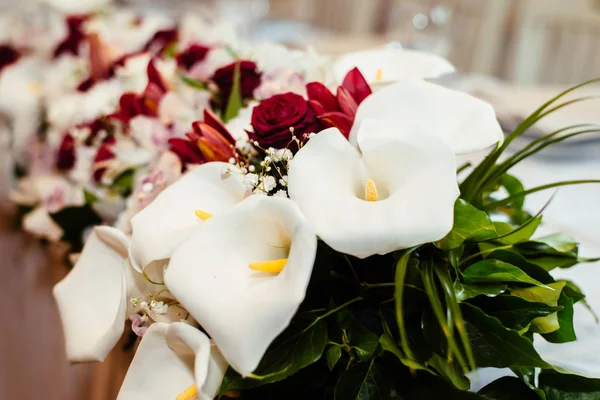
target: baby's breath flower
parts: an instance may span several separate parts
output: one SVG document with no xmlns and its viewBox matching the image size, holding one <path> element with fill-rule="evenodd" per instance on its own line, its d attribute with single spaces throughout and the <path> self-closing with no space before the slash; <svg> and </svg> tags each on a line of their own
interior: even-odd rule
<svg viewBox="0 0 600 400">
<path fill-rule="evenodd" d="M 277 183 L 274 177 L 272 176 L 265 176 L 263 180 L 263 187 L 266 192 L 271 192 L 277 185 Z"/>
</svg>

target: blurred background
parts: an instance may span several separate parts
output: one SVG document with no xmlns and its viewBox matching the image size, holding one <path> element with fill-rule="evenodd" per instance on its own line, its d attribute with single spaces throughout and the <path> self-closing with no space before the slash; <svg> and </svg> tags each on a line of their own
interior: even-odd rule
<svg viewBox="0 0 600 400">
<path fill-rule="evenodd" d="M 313 46 L 317 51 L 334 55 L 384 45 L 399 46 L 436 53 L 449 59 L 460 71 L 442 83 L 479 96 L 494 104 L 501 123 L 508 131 L 543 102 L 570 85 L 600 76 L 600 0 L 122 0 L 117 3 L 139 8 L 156 8 L 174 14 L 195 10 L 210 16 L 218 15 L 234 24 L 247 39 L 282 43 L 295 47 Z M 44 247 L 36 240 L 14 229 L 17 220 L 0 213 L 0 253 L 3 288 L 0 292 L 0 303 L 4 305 L 0 328 L 0 399 L 110 400 L 115 398 L 132 353 L 124 342 L 105 364 L 70 366 L 65 358 L 60 325 L 51 293 L 52 286 L 67 273 L 60 249 Z M 595 136 L 559 146 L 524 163 L 514 173 L 531 186 L 559 180 L 600 178 L 600 140 Z M 596 210 L 600 192 L 596 185 L 567 189 L 554 198 L 553 204 L 544 215 L 549 226 L 577 236 L 583 243 L 582 256 L 598 256 L 600 252 L 600 213 Z M 10 24 L 25 24 L 34 27 L 45 24 L 45 5 L 39 0 L 0 0 L 0 16 L 3 32 L 10 34 Z M 522 137 L 530 141 L 564 126 L 584 122 L 600 122 L 600 103 L 595 100 L 552 116 Z M 598 265 L 592 265 L 578 270 L 572 278 L 591 294 L 597 292 L 597 282 L 585 275 Z M 534 211 L 547 201 L 548 195 L 533 200 L 530 206 Z M 579 95 L 600 95 L 600 87 L 592 85 Z M 74 3 L 87 0 L 67 0 Z M 8 206 L 0 201 L 0 208 Z"/>
</svg>

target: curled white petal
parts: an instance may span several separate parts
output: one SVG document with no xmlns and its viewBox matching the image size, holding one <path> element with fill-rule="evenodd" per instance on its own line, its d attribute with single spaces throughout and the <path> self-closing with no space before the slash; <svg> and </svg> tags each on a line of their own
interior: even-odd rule
<svg viewBox="0 0 600 400">
<path fill-rule="evenodd" d="M 389 48 L 381 48 L 349 53 L 339 58 L 333 66 L 337 81 L 341 83 L 345 75 L 355 67 L 359 69 L 369 84 L 376 85 L 381 85 L 409 79 L 431 79 L 455 72 L 454 66 L 447 60 L 435 54 L 413 50 Z"/>
<path fill-rule="evenodd" d="M 200 400 L 212 400 L 217 394 L 227 366 L 217 349 L 211 343 L 204 333 L 184 323 L 154 323 L 146 331 L 130 366 L 118 396 L 117 400 L 135 400 L 139 399 L 154 400 L 174 399 L 181 393 L 195 384 L 198 390 L 198 396 Z"/>
<path fill-rule="evenodd" d="M 174 253 L 165 275 L 165 281 L 172 293 L 210 335 L 232 367 L 245 376 L 254 371 L 269 345 L 288 325 L 304 297 L 311 274 L 316 252 L 316 237 L 297 207 L 291 200 L 287 199 L 255 195 L 248 198 L 227 213 L 212 218 Z M 250 269 L 250 263 L 288 258 L 283 270 L 276 275 L 259 272 Z"/>
<path fill-rule="evenodd" d="M 228 168 L 234 168 L 227 163 L 211 162 L 202 165 L 190 171 L 179 180 L 159 194 L 157 198 L 143 210 L 133 217 L 131 221 L 132 231 L 132 238 L 130 250 L 130 256 L 133 266 L 140 271 L 152 261 L 168 259 L 176 248 L 192 234 L 204 222 L 195 216 L 195 211 L 199 210 L 213 215 L 218 214 L 228 209 L 243 199 L 245 194 L 245 187 L 242 182 L 242 176 L 236 173 L 227 173 Z"/>
<path fill-rule="evenodd" d="M 80 257 L 72 271 L 54 287 L 54 296 L 57 302 L 65 336 L 67 355 L 70 361 L 102 361 L 118 341 L 123 332 L 127 303 L 126 305 L 127 286 L 123 266 L 124 258 L 127 254 L 128 241 L 124 234 L 114 228 L 106 227 L 96 227 L 88 239 Z"/>
<path fill-rule="evenodd" d="M 385 130 L 394 130 L 394 126 L 375 121 L 365 123 L 360 142 L 362 154 L 348 142 L 335 127 L 322 132 L 315 136 L 297 153 L 290 166 L 288 188 L 291 199 L 295 201 L 322 239 L 335 250 L 362 258 L 377 254 L 386 254 L 390 252 L 441 239 L 452 228 L 454 203 L 459 194 L 456 178 L 456 161 L 451 149 L 443 142 L 431 136 L 409 133 L 398 135 L 391 139 Z M 379 197 L 377 201 L 365 201 L 365 185 L 370 179 L 376 185 Z M 382 135 L 369 135 L 374 130 L 380 130 Z"/>
<path fill-rule="evenodd" d="M 389 120 L 395 124 L 398 133 L 406 131 L 411 127 L 436 135 L 443 140 L 447 142 L 456 154 L 463 154 L 480 150 L 493 145 L 503 139 L 503 134 L 492 106 L 485 102 L 467 94 L 445 88 L 429 82 L 417 80 L 407 80 L 396 83 L 381 90 L 366 98 L 358 108 L 355 120 L 350 135 L 350 141 L 355 145 L 357 135 L 363 121 L 367 119 Z"/>
</svg>

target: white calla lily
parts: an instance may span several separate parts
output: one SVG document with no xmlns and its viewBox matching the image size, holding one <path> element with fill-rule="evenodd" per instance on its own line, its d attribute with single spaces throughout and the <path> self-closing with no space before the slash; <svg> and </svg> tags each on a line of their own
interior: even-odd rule
<svg viewBox="0 0 600 400">
<path fill-rule="evenodd" d="M 107 6 L 113 0 L 45 0 L 45 2 L 59 11 L 70 14 L 92 12 Z"/>
<path fill-rule="evenodd" d="M 455 68 L 449 61 L 435 54 L 413 50 L 393 48 L 380 48 L 349 53 L 342 56 L 336 61 L 333 67 L 337 82 L 341 83 L 348 72 L 354 68 L 358 68 L 369 84 L 375 87 L 386 85 L 398 81 L 412 79 L 432 79 L 455 72 Z"/>
<path fill-rule="evenodd" d="M 54 295 L 58 305 L 64 332 L 68 359 L 72 361 L 103 361 L 122 335 L 127 309 L 127 289 L 124 265 L 129 241 L 125 235 L 116 229 L 108 227 L 96 227 L 92 232 L 75 266 L 68 276 L 55 286 Z"/>
<path fill-rule="evenodd" d="M 138 348 L 135 356 L 130 366 L 120 391 L 117 400 L 132 400 L 136 399 L 155 400 L 174 399 L 181 400 L 212 400 L 217 395 L 224 375 L 228 365 L 215 345 L 211 343 L 207 336 L 199 330 L 185 323 L 176 322 L 172 324 L 156 323 L 149 327 Z"/>
<path fill-rule="evenodd" d="M 158 312 L 148 307 L 143 300 L 151 293 L 158 293 L 164 286 L 150 283 L 143 275 L 134 270 L 127 258 L 130 243 L 128 237 L 117 229 L 106 226 L 97 226 L 93 230 L 88 239 L 83 250 L 71 272 L 54 287 L 54 294 L 59 310 L 64 332 L 68 359 L 75 362 L 102 361 L 114 346 L 122 335 L 126 317 L 141 311 L 146 312 L 154 321 L 167 322 L 180 321 L 182 317 L 181 309 L 176 306 L 168 307 L 167 312 Z M 153 295 L 158 303 L 161 299 L 172 300 L 166 292 L 164 296 Z M 138 299 L 140 304 L 129 302 L 133 298 Z"/>
<path fill-rule="evenodd" d="M 445 88 L 435 84 L 420 80 L 408 80 L 393 84 L 367 97 L 358 107 L 354 123 L 349 138 L 351 143 L 356 144 L 357 136 L 363 122 L 368 119 L 388 120 L 398 129 L 369 133 L 375 135 L 384 133 L 394 135 L 409 131 L 414 128 L 436 135 L 448 143 L 456 154 L 466 154 L 489 147 L 503 140 L 502 130 L 496 118 L 495 111 L 490 104 L 464 93 Z"/>
<path fill-rule="evenodd" d="M 182 243 L 197 229 L 202 225 L 203 219 L 227 210 L 245 198 L 246 191 L 242 175 L 228 172 L 234 167 L 229 164 L 221 162 L 212 162 L 201 165 L 190 171 L 179 180 L 160 193 L 152 203 L 132 218 L 131 222 L 132 232 L 132 239 L 129 253 L 132 264 L 138 271 L 142 271 L 150 262 L 169 259 L 178 246 Z M 205 214 L 201 218 L 195 215 L 196 210 Z"/>
<path fill-rule="evenodd" d="M 451 230 L 453 224 L 454 204 L 459 194 L 456 178 L 456 162 L 454 154 L 447 144 L 435 137 L 412 132 L 397 134 L 395 126 L 384 121 L 369 120 L 364 122 L 358 136 L 360 151 L 351 145 L 336 128 L 328 129 L 314 136 L 296 155 L 290 165 L 288 184 L 289 194 L 315 228 L 318 235 L 335 250 L 361 258 L 390 252 L 441 239 Z"/>
<path fill-rule="evenodd" d="M 255 370 L 269 345 L 288 325 L 303 299 L 309 282 L 316 253 L 316 236 L 296 205 L 288 199 L 255 195 L 246 199 L 229 212 L 210 219 L 174 253 L 165 274 L 165 282 L 180 302 L 210 335 L 232 367 L 246 377 Z"/>
</svg>

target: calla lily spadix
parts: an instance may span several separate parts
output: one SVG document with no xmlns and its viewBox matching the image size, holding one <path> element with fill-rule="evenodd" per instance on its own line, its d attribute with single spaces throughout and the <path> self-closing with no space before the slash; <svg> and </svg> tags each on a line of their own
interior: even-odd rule
<svg viewBox="0 0 600 400">
<path fill-rule="evenodd" d="M 456 176 L 456 160 L 451 148 L 437 137 L 413 130 L 399 134 L 395 125 L 386 121 L 364 120 L 358 133 L 358 149 L 351 145 L 336 128 L 327 129 L 312 137 L 291 162 L 288 181 L 289 194 L 315 228 L 317 234 L 335 250 L 358 257 L 363 258 L 376 254 L 385 254 L 398 250 L 441 239 L 451 230 L 453 224 L 454 204 L 459 194 Z"/>
<path fill-rule="evenodd" d="M 341 82 L 346 74 L 354 68 L 358 68 L 369 84 L 375 87 L 386 85 L 397 81 L 415 79 L 432 79 L 455 72 L 455 68 L 450 62 L 436 54 L 413 50 L 392 48 L 380 48 L 363 51 L 348 53 L 339 58 L 333 66 L 334 72 L 337 82 Z"/>
<path fill-rule="evenodd" d="M 143 337 L 128 371 L 118 396 L 116 400 L 135 400 L 139 399 L 150 400 L 213 400 L 218 393 L 224 375 L 228 365 L 215 345 L 211 343 L 207 336 L 199 330 L 185 323 L 177 322 L 172 324 L 156 323 L 151 326 Z"/>
<path fill-rule="evenodd" d="M 122 335 L 126 317 L 143 309 L 131 303 L 131 298 L 142 298 L 150 293 L 161 291 L 165 286 L 152 284 L 133 268 L 126 258 L 129 241 L 126 235 L 117 229 L 105 226 L 100 226 L 94 228 L 73 270 L 60 282 L 54 288 L 54 294 L 59 310 L 64 332 L 68 359 L 75 362 L 96 361 L 103 361 Z M 161 313 L 146 309 L 147 314 L 154 320 L 162 322 L 179 321 L 186 315 L 178 306 L 171 306 L 167 312 Z"/>
<path fill-rule="evenodd" d="M 227 210 L 244 199 L 246 191 L 242 175 L 234 172 L 229 173 L 234 167 L 228 163 L 220 162 L 212 162 L 201 165 L 190 171 L 179 180 L 164 190 L 150 205 L 133 217 L 131 221 L 132 231 L 132 239 L 129 253 L 132 264 L 138 271 L 142 271 L 150 262 L 169 259 L 176 248 L 197 230 L 209 216 L 219 214 Z M 194 214 L 197 210 L 204 214 L 204 219 Z"/>
<path fill-rule="evenodd" d="M 288 325 L 304 298 L 311 274 L 316 253 L 317 240 L 314 232 L 294 202 L 285 198 L 252 195 L 228 212 L 210 218 L 184 243 L 173 254 L 165 274 L 165 282 L 173 294 L 209 334 L 231 366 L 243 376 L 247 376 L 255 370 L 269 345 Z"/>
<path fill-rule="evenodd" d="M 356 144 L 357 136 L 363 122 L 368 119 L 386 120 L 395 128 L 369 132 L 369 135 L 401 135 L 415 129 L 435 135 L 447 142 L 456 154 L 466 154 L 489 147 L 503 140 L 503 132 L 497 120 L 493 106 L 472 96 L 421 80 L 404 80 L 396 83 L 368 96 L 358 107 L 349 138 L 351 143 Z"/>
</svg>

